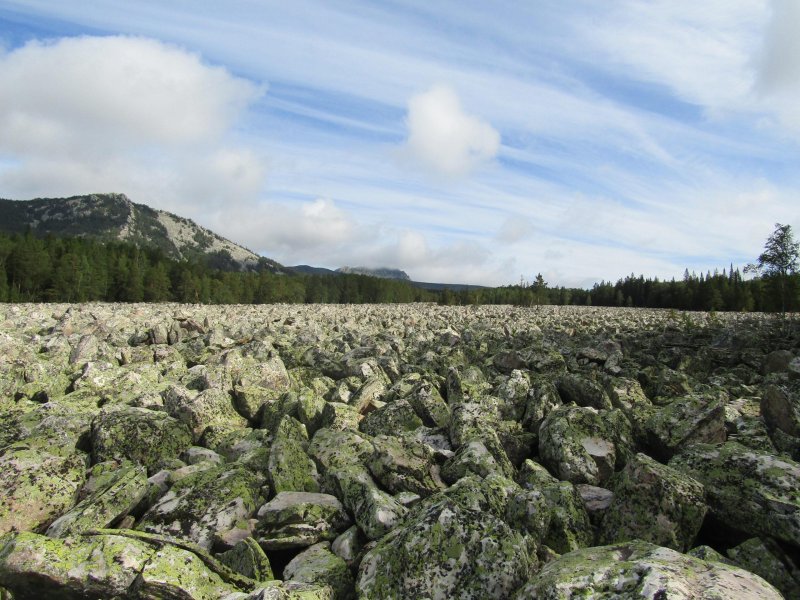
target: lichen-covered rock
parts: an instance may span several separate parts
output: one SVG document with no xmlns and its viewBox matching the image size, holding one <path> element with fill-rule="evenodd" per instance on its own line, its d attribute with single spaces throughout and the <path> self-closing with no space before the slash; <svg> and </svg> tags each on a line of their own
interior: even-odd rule
<svg viewBox="0 0 800 600">
<path fill-rule="evenodd" d="M 380 435 L 371 439 L 375 451 L 367 461 L 367 466 L 375 479 L 393 495 L 404 491 L 416 493 L 423 498 L 443 489 L 444 485 L 439 477 L 438 468 L 434 461 L 433 453 L 428 447 L 412 438 Z"/>
<path fill-rule="evenodd" d="M 590 379 L 574 373 L 567 373 L 558 378 L 557 383 L 558 391 L 564 403 L 573 403 L 579 406 L 590 407 L 600 410 L 611 409 L 612 407 L 611 401 L 603 387 Z"/>
<path fill-rule="evenodd" d="M 218 555 L 219 561 L 241 575 L 258 582 L 273 580 L 274 576 L 269 559 L 255 539 L 251 537 L 246 537 L 235 544 L 232 548 Z"/>
<path fill-rule="evenodd" d="M 542 423 L 539 434 L 539 454 L 543 463 L 562 480 L 578 483 L 588 483 L 594 485 L 601 485 L 611 477 L 615 469 L 623 466 L 631 451 L 631 436 L 630 425 L 620 410 L 599 411 L 590 407 L 565 406 L 553 410 Z"/>
<path fill-rule="evenodd" d="M 605 514 L 613 500 L 614 494 L 611 490 L 587 484 L 577 484 L 575 487 L 582 500 L 591 521 L 593 525 L 599 526 Z"/>
<path fill-rule="evenodd" d="M 646 443 L 647 439 L 646 423 L 655 409 L 637 380 L 624 377 L 613 377 L 606 382 L 606 387 L 613 407 L 621 410 L 631 423 L 634 440 L 640 444 Z"/>
<path fill-rule="evenodd" d="M 728 555 L 736 565 L 756 574 L 776 587 L 787 598 L 800 598 L 800 571 L 785 551 L 773 540 L 756 538 L 752 538 L 728 550 Z"/>
<path fill-rule="evenodd" d="M 305 427 L 293 417 L 285 416 L 278 425 L 270 451 L 268 466 L 269 478 L 274 492 L 288 491 L 311 492 L 319 492 L 318 474 L 315 463 L 307 456 L 308 439 Z"/>
<path fill-rule="evenodd" d="M 442 494 L 433 496 L 417 507 L 401 525 L 377 543 L 375 547 L 365 554 L 360 564 L 357 583 L 358 594 L 363 598 L 449 598 L 478 599 L 507 597 L 528 578 L 534 562 L 529 553 L 528 542 L 524 536 L 510 528 L 504 521 L 490 513 L 465 505 L 456 498 Z"/>
<path fill-rule="evenodd" d="M 269 550 L 303 547 L 327 540 L 334 540 L 337 535 L 349 527 L 352 521 L 339 500 L 334 496 L 327 494 L 300 492 L 281 492 L 257 511 L 259 520 L 256 530 L 256 536 L 261 546 Z"/>
<path fill-rule="evenodd" d="M 85 454 L 75 451 L 63 455 L 51 454 L 36 446 L 31 447 L 22 441 L 0 449 L 0 504 L 0 534 L 12 531 L 30 531 L 48 526 L 52 521 L 74 505 L 84 481 L 88 458 Z"/>
<path fill-rule="evenodd" d="M 316 432 L 309 445 L 308 454 L 314 459 L 324 472 L 354 465 L 363 465 L 372 456 L 374 449 L 370 441 L 352 430 L 339 431 L 334 429 L 323 428 Z"/>
<path fill-rule="evenodd" d="M 545 468 L 531 460 L 526 460 L 522 467 L 518 478 L 521 486 L 526 489 L 541 492 L 547 503 L 549 515 L 549 525 L 542 541 L 546 546 L 559 553 L 565 553 L 592 545 L 594 538 L 594 530 L 588 513 L 582 499 L 575 486 L 569 482 L 560 481 L 549 474 Z"/>
<path fill-rule="evenodd" d="M 724 391 L 718 393 L 692 394 L 676 399 L 651 415 L 646 424 L 650 445 L 657 458 L 667 459 L 680 449 L 694 443 L 718 443 L 726 441 L 725 414 L 727 395 Z"/>
<path fill-rule="evenodd" d="M 397 526 L 408 510 L 389 494 L 378 488 L 367 469 L 359 465 L 353 465 L 327 471 L 325 475 L 327 486 L 341 501 L 354 518 L 356 523 L 364 534 L 370 539 L 379 539 Z"/>
<path fill-rule="evenodd" d="M 61 539 L 55 539 L 31 533 L 22 533 L 0 540 L 0 586 L 10 590 L 18 600 L 32 600 L 41 598 L 88 599 L 102 599 L 114 597 L 153 598 L 191 598 L 199 600 L 211 600 L 244 590 L 252 589 L 253 582 L 245 578 L 236 578 L 210 556 L 171 544 L 164 538 L 148 540 L 120 531 L 105 530 L 102 534 Z"/>
<path fill-rule="evenodd" d="M 206 389 L 197 394 L 181 392 L 173 387 L 164 392 L 164 403 L 166 411 L 172 416 L 188 426 L 197 441 L 209 427 L 216 426 L 227 429 L 245 428 L 248 424 L 245 418 L 238 414 L 234 408 L 229 394 L 221 389 L 217 388 Z"/>
<path fill-rule="evenodd" d="M 800 458 L 800 403 L 795 395 L 785 388 L 775 385 L 769 385 L 764 391 L 760 403 L 760 413 L 766 426 L 771 441 L 778 450 L 787 454 L 795 459 Z"/>
<path fill-rule="evenodd" d="M 422 381 L 415 385 L 415 386 L 405 398 L 426 426 L 447 428 L 450 421 L 450 410 L 447 404 L 442 397 L 437 388 L 427 381 Z"/>
<path fill-rule="evenodd" d="M 692 600 L 699 598 L 710 600 L 779 600 L 783 597 L 774 587 L 756 575 L 721 563 L 702 560 L 642 541 L 635 541 L 620 544 L 582 549 L 564 555 L 549 563 L 514 595 L 514 599 L 543 598 L 557 600 L 575 598 L 626 598 Z"/>
<path fill-rule="evenodd" d="M 455 454 L 444 463 L 441 470 L 441 475 L 444 480 L 451 484 L 468 475 L 477 475 L 481 477 L 485 477 L 492 473 L 501 473 L 501 470 L 493 456 L 481 441 L 475 440 L 464 444 L 457 450 Z"/>
<path fill-rule="evenodd" d="M 706 512 L 705 495 L 703 485 L 681 472 L 660 463 L 640 453 L 630 459 L 621 472 L 615 475 L 611 482 L 614 497 L 603 519 L 598 538 L 601 545 L 638 539 L 684 552 L 690 548 L 702 524 Z"/>
<path fill-rule="evenodd" d="M 554 409 L 562 404 L 558 390 L 552 380 L 542 377 L 538 377 L 532 381 L 528 395 L 525 410 L 521 422 L 528 430 L 538 434 L 539 428 L 545 417 Z"/>
<path fill-rule="evenodd" d="M 322 428 L 338 430 L 347 430 L 358 431 L 361 417 L 356 408 L 347 404 L 336 402 L 327 402 L 323 408 L 320 419 L 320 424 Z"/>
<path fill-rule="evenodd" d="M 800 546 L 800 464 L 787 459 L 782 459 L 767 453 L 751 449 L 734 442 L 728 442 L 722 445 L 694 444 L 672 459 L 668 465 L 689 475 L 705 486 L 708 505 L 712 514 L 730 527 L 753 535 L 771 537 Z"/>
<path fill-rule="evenodd" d="M 129 464 L 120 466 L 110 477 L 105 478 L 105 484 L 97 488 L 74 507 L 53 522 L 46 531 L 46 535 L 53 537 L 64 537 L 77 534 L 95 528 L 107 528 L 124 517 L 137 506 L 148 491 L 147 475 L 144 466 Z"/>
<path fill-rule="evenodd" d="M 328 586 L 333 589 L 335 600 L 351 600 L 355 598 L 354 580 L 349 568 L 345 561 L 330 551 L 328 542 L 320 542 L 299 553 L 284 567 L 284 579 L 291 581 Z"/>
<path fill-rule="evenodd" d="M 383 406 L 367 414 L 359 424 L 359 430 L 370 435 L 397 435 L 406 432 L 411 432 L 424 424 L 417 415 L 409 402 L 404 399 L 400 399 Z"/>
<path fill-rule="evenodd" d="M 190 541 L 205 549 L 210 549 L 216 533 L 230 529 L 237 521 L 249 518 L 260 504 L 263 480 L 257 473 L 238 465 L 221 465 L 205 469 L 176 482 L 164 496 L 144 514 L 136 529 L 152 533 L 163 534 Z"/>
<path fill-rule="evenodd" d="M 176 457 L 192 445 L 192 435 L 186 425 L 163 412 L 128 406 L 115 406 L 101 412 L 93 422 L 91 433 L 92 454 L 93 462 L 127 459 L 144 466 L 151 473 L 158 469 L 165 459 Z"/>
<path fill-rule="evenodd" d="M 352 526 L 338 536 L 331 544 L 331 551 L 345 561 L 349 566 L 353 565 L 359 556 L 366 540 L 361 534 L 357 526 Z"/>
</svg>

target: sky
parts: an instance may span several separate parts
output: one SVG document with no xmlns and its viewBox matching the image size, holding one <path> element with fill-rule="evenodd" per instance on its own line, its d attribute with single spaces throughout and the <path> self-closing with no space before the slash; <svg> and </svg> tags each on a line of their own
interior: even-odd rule
<svg viewBox="0 0 800 600">
<path fill-rule="evenodd" d="M 108 192 L 125 193 L 131 200 L 182 215 L 284 265 L 395 267 L 419 281 L 499 285 L 531 281 L 541 272 L 548 284 L 585 287 L 633 274 L 666 279 L 754 262 L 776 223 L 790 224 L 800 235 L 800 27 L 798 0 L 541 0 L 519 1 L 193 0 L 0 0 L 0 198 L 26 199 Z"/>
</svg>

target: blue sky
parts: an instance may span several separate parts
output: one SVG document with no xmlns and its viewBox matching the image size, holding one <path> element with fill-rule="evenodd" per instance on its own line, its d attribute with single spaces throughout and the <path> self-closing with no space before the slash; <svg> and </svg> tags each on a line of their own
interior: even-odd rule
<svg viewBox="0 0 800 600">
<path fill-rule="evenodd" d="M 20 199 L 111 191 L 126 193 L 132 200 L 184 215 L 284 264 L 391 266 L 404 269 L 416 280 L 506 285 L 541 273 L 551 285 L 586 285 L 635 273 L 668 278 L 753 261 L 776 222 L 800 226 L 800 4 L 794 0 L 659 0 L 490 2 L 229 1 L 0 1 L 0 196 Z"/>
</svg>

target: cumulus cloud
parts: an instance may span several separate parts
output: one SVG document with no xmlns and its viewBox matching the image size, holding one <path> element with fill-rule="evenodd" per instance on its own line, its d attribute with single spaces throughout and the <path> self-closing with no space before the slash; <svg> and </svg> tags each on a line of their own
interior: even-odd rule
<svg viewBox="0 0 800 600">
<path fill-rule="evenodd" d="M 218 200 L 222 189 L 238 192 L 259 189 L 263 171 L 253 153 L 226 143 L 226 135 L 247 106 L 263 92 L 259 86 L 230 74 L 226 69 L 205 64 L 197 54 L 150 39 L 120 36 L 100 37 L 85 36 L 45 42 L 35 41 L 0 56 L 0 154 L 7 164 L 0 171 L 0 183 L 7 193 L 23 198 L 38 195 L 63 195 L 101 191 L 118 191 L 160 207 L 179 208 L 181 199 L 196 191 L 194 202 Z"/>
<path fill-rule="evenodd" d="M 320 198 L 297 204 L 282 202 L 265 202 L 254 205 L 243 204 L 220 211 L 212 220 L 220 232 L 235 232 L 235 239 L 244 245 L 287 264 L 310 261 L 310 257 L 323 259 L 323 264 L 329 264 L 329 259 L 337 254 L 351 242 L 363 242 L 368 232 L 352 216 L 337 206 L 333 200 L 326 198 Z"/>
<path fill-rule="evenodd" d="M 500 135 L 490 124 L 465 112 L 455 91 L 445 85 L 438 85 L 413 97 L 409 100 L 407 117 L 408 137 L 405 147 L 406 154 L 423 167 L 438 175 L 451 176 L 462 176 L 496 156 L 500 143 Z"/>
</svg>

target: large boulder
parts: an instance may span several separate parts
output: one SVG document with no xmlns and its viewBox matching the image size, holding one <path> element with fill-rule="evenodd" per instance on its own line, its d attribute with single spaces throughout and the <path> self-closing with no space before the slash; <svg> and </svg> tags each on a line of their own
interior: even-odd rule
<svg viewBox="0 0 800 600">
<path fill-rule="evenodd" d="M 670 461 L 670 466 L 689 475 L 705 486 L 708 505 L 712 514 L 732 529 L 758 536 L 774 537 L 800 547 L 800 464 L 788 459 L 782 459 L 768 453 L 745 447 L 735 442 L 728 442 L 721 445 L 696 444 L 687 448 Z"/>
<path fill-rule="evenodd" d="M 215 600 L 230 594 L 252 589 L 255 582 L 235 575 L 208 555 L 172 543 L 166 538 L 150 540 L 127 535 L 124 530 L 114 531 L 106 530 L 103 534 L 61 540 L 30 533 L 22 533 L 0 539 L 0 586 L 10 590 L 16 600 L 33 600 L 41 598 L 86 599 L 102 599 L 116 597 L 147 598 L 190 598 L 198 600 Z"/>
<path fill-rule="evenodd" d="M 352 521 L 339 500 L 334 496 L 327 494 L 300 492 L 279 492 L 274 498 L 260 508 L 257 514 L 259 521 L 255 531 L 260 545 L 268 550 L 303 547 L 323 541 L 332 541 L 349 526 Z"/>
<path fill-rule="evenodd" d="M 192 435 L 187 426 L 164 412 L 129 406 L 116 406 L 102 411 L 93 421 L 91 433 L 92 457 L 95 463 L 111 460 L 121 460 L 126 459 L 142 465 L 151 473 L 159 469 L 163 461 L 178 456 L 192 445 Z"/>
<path fill-rule="evenodd" d="M 447 598 L 478 599 L 507 597 L 528 578 L 535 559 L 531 557 L 526 537 L 508 526 L 502 519 L 486 509 L 484 495 L 469 491 L 469 486 L 462 485 L 456 493 L 439 493 L 418 505 L 403 523 L 379 541 L 376 546 L 364 555 L 359 568 L 357 587 L 360 598 Z"/>
<path fill-rule="evenodd" d="M 684 552 L 690 549 L 706 515 L 705 493 L 702 484 L 674 468 L 659 463 L 644 454 L 639 453 L 630 459 L 621 472 L 615 475 L 611 482 L 613 499 L 604 516 L 599 534 L 600 543 L 605 544 L 639 539 Z"/>
<path fill-rule="evenodd" d="M 12 531 L 30 531 L 45 527 L 75 504 L 84 481 L 88 458 L 85 454 L 73 450 L 64 454 L 51 454 L 36 446 L 31 446 L 23 442 L 18 442 L 0 450 L 0 496 L 3 500 L 0 504 L 0 534 Z"/>
<path fill-rule="evenodd" d="M 693 600 L 700 598 L 711 600 L 779 600 L 783 597 L 774 587 L 759 577 L 742 569 L 685 555 L 673 550 L 642 541 L 634 541 L 626 543 L 581 549 L 564 555 L 549 563 L 514 595 L 514 599 L 544 598 L 556 600 L 575 598 L 631 598 L 654 600 Z"/>
<path fill-rule="evenodd" d="M 270 449 L 268 468 L 270 481 L 274 492 L 288 491 L 319 492 L 318 474 L 315 463 L 307 456 L 308 438 L 305 426 L 292 417 L 286 416 L 281 421 L 276 429 L 273 443 Z"/>
<path fill-rule="evenodd" d="M 64 537 L 77 534 L 95 528 L 106 528 L 128 515 L 145 496 L 149 488 L 145 467 L 128 463 L 120 466 L 105 477 L 103 484 L 97 487 L 74 507 L 51 524 L 45 533 L 52 537 Z"/>
<path fill-rule="evenodd" d="M 261 476 L 247 468 L 237 465 L 220 465 L 207 468 L 186 477 L 177 482 L 144 514 L 136 528 L 146 532 L 169 535 L 192 542 L 205 549 L 210 549 L 215 535 L 231 528 L 239 521 L 249 519 L 261 502 L 261 487 L 264 482 Z"/>
<path fill-rule="evenodd" d="M 548 523 L 542 542 L 555 552 L 564 553 L 592 545 L 594 532 L 588 511 L 576 487 L 571 482 L 561 481 L 550 475 L 544 467 L 531 460 L 526 460 L 520 471 L 518 479 L 522 488 L 541 493 L 546 502 L 546 509 L 549 516 Z"/>
<path fill-rule="evenodd" d="M 198 393 L 194 393 L 179 386 L 172 386 L 163 393 L 165 409 L 169 414 L 189 427 L 193 434 L 195 440 L 199 440 L 205 431 L 212 426 L 222 429 L 234 429 L 247 427 L 248 423 L 245 418 L 238 414 L 234 408 L 231 396 L 222 389 L 214 387 L 206 389 Z"/>
<path fill-rule="evenodd" d="M 542 423 L 539 433 L 539 454 L 544 465 L 561 480 L 577 483 L 601 485 L 613 475 L 615 469 L 623 466 L 631 452 L 632 445 L 630 424 L 620 410 L 599 411 L 591 407 L 565 406 L 551 411 Z"/>
<path fill-rule="evenodd" d="M 651 415 L 645 426 L 649 436 L 649 443 L 655 456 L 662 459 L 668 459 L 682 448 L 694 443 L 720 443 L 726 440 L 727 433 L 725 425 L 725 408 L 728 398 L 724 391 L 701 394 L 690 394 L 676 399 Z"/>
<path fill-rule="evenodd" d="M 379 435 L 371 440 L 375 451 L 367 461 L 367 466 L 375 479 L 391 493 L 410 492 L 426 497 L 442 489 L 444 485 L 439 477 L 438 468 L 434 461 L 433 451 L 427 446 L 411 438 Z"/>
<path fill-rule="evenodd" d="M 291 581 L 328 586 L 333 589 L 335 600 L 351 600 L 355 598 L 354 581 L 351 571 L 343 559 L 332 553 L 327 542 L 321 542 L 310 547 L 295 556 L 284 568 L 284 579 Z"/>
</svg>

